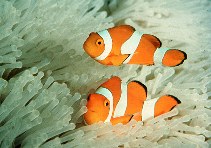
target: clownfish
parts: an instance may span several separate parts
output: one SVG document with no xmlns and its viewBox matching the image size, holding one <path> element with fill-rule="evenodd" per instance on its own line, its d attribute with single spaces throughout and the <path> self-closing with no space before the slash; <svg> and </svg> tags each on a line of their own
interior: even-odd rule
<svg viewBox="0 0 211 148">
<path fill-rule="evenodd" d="M 90 57 L 94 59 L 98 62 L 105 65 L 113 65 L 117 66 L 123 64 L 129 64 L 156 65 L 173 66 L 177 66 L 183 63 L 186 58 L 187 60 L 187 54 L 181 50 L 175 49 L 165 48 L 161 48 L 161 41 L 156 37 L 152 35 L 148 34 L 144 34 L 135 30 L 132 26 L 126 25 L 123 25 L 115 27 L 109 29 L 97 32 L 92 32 L 86 40 L 83 45 L 84 50 Z"/>
<path fill-rule="evenodd" d="M 138 81 L 132 81 L 128 83 L 122 82 L 120 78 L 116 76 L 114 76 L 99 86 L 95 93 L 89 95 L 87 99 L 87 104 L 86 106 L 88 110 L 84 115 L 84 120 L 86 124 L 92 124 L 101 121 L 105 122 L 109 122 L 113 125 L 120 123 L 124 124 L 128 123 L 131 119 L 135 119 L 137 121 L 144 121 L 160 115 L 169 111 L 174 108 L 177 104 L 181 103 L 180 100 L 173 96 L 169 95 L 162 96 L 162 97 L 149 100 L 146 100 L 147 96 L 147 89 L 145 85 Z"/>
</svg>

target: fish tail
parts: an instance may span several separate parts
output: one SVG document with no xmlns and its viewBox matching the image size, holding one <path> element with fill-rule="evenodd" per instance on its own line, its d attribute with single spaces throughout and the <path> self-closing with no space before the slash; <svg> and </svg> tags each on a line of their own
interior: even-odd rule
<svg viewBox="0 0 211 148">
<path fill-rule="evenodd" d="M 164 55 L 163 59 L 162 59 L 162 63 L 165 67 L 166 66 L 172 67 L 180 65 L 187 59 L 187 54 L 185 52 L 178 49 L 169 49 Z M 163 57 L 159 57 L 161 58 Z"/>
<path fill-rule="evenodd" d="M 175 106 L 181 103 L 181 102 L 177 97 L 170 95 L 166 95 L 161 97 L 160 97 L 156 104 L 155 109 L 155 116 L 157 116 L 164 113 L 171 111 Z"/>
</svg>

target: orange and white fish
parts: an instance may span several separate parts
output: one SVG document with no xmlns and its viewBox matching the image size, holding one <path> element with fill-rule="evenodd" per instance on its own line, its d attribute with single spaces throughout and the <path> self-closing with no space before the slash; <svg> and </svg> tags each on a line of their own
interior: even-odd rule
<svg viewBox="0 0 211 148">
<path fill-rule="evenodd" d="M 123 25 L 111 28 L 98 32 L 92 32 L 84 43 L 83 47 L 86 53 L 98 62 L 105 65 L 110 65 L 133 64 L 151 65 L 155 64 L 158 65 L 158 64 L 166 66 L 176 66 L 182 64 L 187 57 L 186 53 L 177 49 L 164 48 L 160 48 L 161 46 L 161 41 L 156 37 L 152 35 L 142 33 L 135 30 L 132 26 L 126 25 Z"/>
<path fill-rule="evenodd" d="M 145 85 L 137 81 L 132 81 L 128 83 L 122 82 L 120 78 L 115 76 L 110 79 L 99 86 L 95 93 L 89 95 L 86 106 L 88 110 L 84 115 L 84 120 L 86 124 L 91 124 L 96 123 L 100 121 L 107 122 L 111 122 L 114 126 L 114 124 L 121 123 L 126 124 L 132 119 L 139 121 L 144 121 L 151 118 L 158 116 L 169 111 L 174 108 L 178 104 L 182 102 L 175 97 L 170 95 L 166 95 L 156 99 L 146 100 L 147 96 L 147 89 Z"/>
</svg>

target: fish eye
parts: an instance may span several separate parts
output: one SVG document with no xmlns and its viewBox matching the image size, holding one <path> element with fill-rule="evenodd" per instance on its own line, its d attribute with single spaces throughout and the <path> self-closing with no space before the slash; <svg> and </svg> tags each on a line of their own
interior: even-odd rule
<svg viewBox="0 0 211 148">
<path fill-rule="evenodd" d="M 106 102 L 106 106 L 110 105 L 108 104 L 110 103 Z"/>
<path fill-rule="evenodd" d="M 103 44 L 103 40 L 102 39 L 98 39 L 96 42 L 96 46 L 97 45 L 99 46 Z"/>
<path fill-rule="evenodd" d="M 104 102 L 104 106 L 109 106 L 109 103 L 106 99 Z"/>
</svg>

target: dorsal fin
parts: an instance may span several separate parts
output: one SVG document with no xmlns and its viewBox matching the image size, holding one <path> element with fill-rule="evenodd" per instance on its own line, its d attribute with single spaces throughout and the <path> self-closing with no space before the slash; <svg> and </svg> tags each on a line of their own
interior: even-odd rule
<svg viewBox="0 0 211 148">
<path fill-rule="evenodd" d="M 109 29 L 117 31 L 118 32 L 127 31 L 134 32 L 135 30 L 135 28 L 129 25 L 122 25 L 118 26 L 108 29 L 111 30 Z"/>
<path fill-rule="evenodd" d="M 143 37 L 147 39 L 149 41 L 157 48 L 161 47 L 162 44 L 160 40 L 156 37 L 152 35 L 148 34 L 144 34 Z"/>
<path fill-rule="evenodd" d="M 140 99 L 144 102 L 146 100 L 147 96 L 147 87 L 145 85 L 138 81 L 132 81 L 128 83 L 128 90 L 129 94 L 136 98 Z"/>
<path fill-rule="evenodd" d="M 102 84 L 102 86 L 104 86 L 109 87 L 107 88 L 114 87 L 116 85 L 120 85 L 121 81 L 121 79 L 119 77 L 115 76 L 112 77 Z"/>
</svg>

